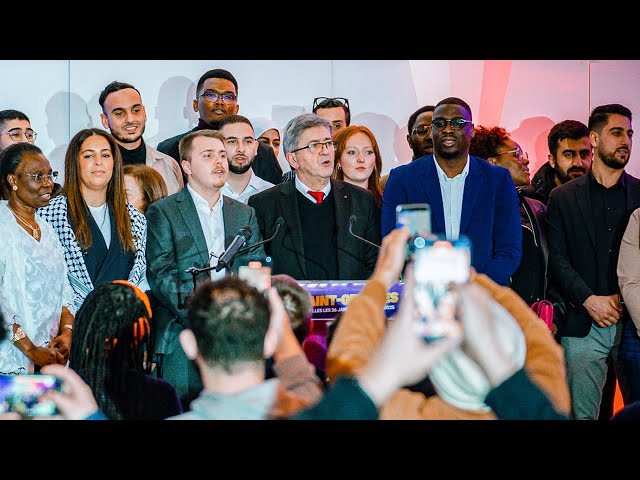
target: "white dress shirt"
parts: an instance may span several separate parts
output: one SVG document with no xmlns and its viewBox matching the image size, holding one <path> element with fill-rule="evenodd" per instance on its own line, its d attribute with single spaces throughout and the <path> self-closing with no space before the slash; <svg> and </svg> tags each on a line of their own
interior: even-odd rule
<svg viewBox="0 0 640 480">
<path fill-rule="evenodd" d="M 250 168 L 251 176 L 249 182 L 243 192 L 239 193 L 236 193 L 227 181 L 221 190 L 222 194 L 228 197 L 241 202 L 247 204 L 249 197 L 255 194 L 274 186 L 275 185 L 259 177 Z"/>
<path fill-rule="evenodd" d="M 221 194 L 219 199 L 213 207 L 209 208 L 208 201 L 201 196 L 187 183 L 187 188 L 193 199 L 200 222 L 205 238 L 207 247 L 210 257 L 209 267 L 217 266 L 219 257 L 223 254 L 225 249 L 224 240 L 225 236 L 223 214 L 223 199 Z M 210 271 L 211 279 L 214 280 L 224 277 L 227 269 L 223 268 L 218 273 L 213 270 Z"/>
<path fill-rule="evenodd" d="M 444 215 L 445 223 L 445 228 L 447 239 L 453 241 L 458 239 L 460 231 L 461 216 L 465 183 L 469 170 L 469 157 L 467 157 L 467 162 L 461 173 L 452 178 L 448 177 L 439 165 L 434 156 L 433 158 L 438 176 L 441 191 Z"/>
<path fill-rule="evenodd" d="M 307 193 L 309 190 L 316 191 L 305 185 L 299 178 L 297 174 L 295 177 L 295 185 L 296 189 L 300 192 L 308 199 L 315 204 L 317 200 L 312 196 Z M 326 186 L 322 189 L 320 191 L 324 192 L 323 202 L 325 198 L 326 199 L 331 189 L 331 182 L 329 181 Z"/>
</svg>

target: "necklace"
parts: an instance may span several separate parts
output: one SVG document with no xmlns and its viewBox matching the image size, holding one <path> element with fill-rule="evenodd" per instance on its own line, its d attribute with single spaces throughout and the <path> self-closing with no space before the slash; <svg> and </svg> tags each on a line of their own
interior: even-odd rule
<svg viewBox="0 0 640 480">
<path fill-rule="evenodd" d="M 36 223 L 36 227 L 34 227 L 25 219 L 21 216 L 16 213 L 10 207 L 10 209 L 12 213 L 16 218 L 18 220 L 25 226 L 29 228 L 32 232 L 31 234 L 38 242 L 40 239 L 40 228 Z"/>
</svg>

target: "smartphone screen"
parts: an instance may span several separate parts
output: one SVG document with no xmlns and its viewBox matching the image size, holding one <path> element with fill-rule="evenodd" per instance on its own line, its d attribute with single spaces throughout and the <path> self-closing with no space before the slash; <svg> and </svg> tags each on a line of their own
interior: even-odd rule
<svg viewBox="0 0 640 480">
<path fill-rule="evenodd" d="M 405 204 L 396 206 L 396 227 L 399 228 L 406 226 L 409 228 L 409 238 L 407 244 L 407 255 L 410 255 L 418 249 L 423 248 L 426 243 L 426 239 L 431 235 L 431 214 L 429 205 L 425 203 L 423 204 Z"/>
<path fill-rule="evenodd" d="M 261 261 L 253 260 L 246 265 L 240 266 L 238 272 L 239 278 L 245 281 L 250 285 L 262 292 L 267 291 L 271 286 L 271 267 L 264 265 Z"/>
<path fill-rule="evenodd" d="M 414 259 L 414 300 L 421 317 L 421 331 L 423 339 L 428 342 L 432 342 L 447 336 L 452 323 L 457 320 L 457 316 L 459 300 L 457 290 L 451 286 L 468 283 L 470 277 L 471 255 L 471 244 L 467 237 L 462 237 L 453 243 L 441 237 L 427 239 L 426 245 L 415 252 Z"/>
<path fill-rule="evenodd" d="M 14 412 L 18 413 L 24 417 L 48 417 L 58 414 L 57 408 L 53 402 L 44 399 L 43 396 L 48 390 L 60 390 L 60 380 L 56 377 L 52 375 L 31 374 L 27 375 L 20 375 L 0 376 L 0 413 L 10 412 Z"/>
</svg>

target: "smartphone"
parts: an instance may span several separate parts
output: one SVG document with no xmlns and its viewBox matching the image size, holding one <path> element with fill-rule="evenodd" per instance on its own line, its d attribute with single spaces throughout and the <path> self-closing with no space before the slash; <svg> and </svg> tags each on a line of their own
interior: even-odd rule
<svg viewBox="0 0 640 480">
<path fill-rule="evenodd" d="M 401 204 L 396 207 L 396 227 L 401 228 L 405 226 L 409 227 L 409 238 L 407 242 L 406 252 L 408 257 L 418 249 L 424 248 L 426 244 L 427 239 L 431 234 L 431 213 L 429 205 L 424 202 L 419 204 Z"/>
<path fill-rule="evenodd" d="M 447 336 L 452 323 L 458 320 L 459 304 L 459 293 L 453 286 L 467 283 L 470 277 L 471 259 L 471 244 L 469 238 L 464 236 L 453 242 L 446 240 L 442 235 L 426 239 L 425 247 L 417 250 L 414 255 L 414 301 L 421 318 L 420 331 L 423 339 L 427 342 L 432 342 Z"/>
<path fill-rule="evenodd" d="M 238 274 L 239 278 L 245 281 L 250 285 L 262 292 L 266 292 L 271 286 L 271 267 L 263 264 L 263 262 L 258 260 L 250 260 L 247 265 L 243 265 L 239 267 Z"/>
<path fill-rule="evenodd" d="M 61 383 L 59 379 L 53 375 L 33 374 L 18 375 L 0 376 L 0 413 L 10 412 L 14 412 L 18 413 L 24 417 L 47 417 L 59 414 L 56 405 L 52 401 L 44 399 L 42 395 L 51 390 L 55 390 L 60 391 Z"/>
</svg>

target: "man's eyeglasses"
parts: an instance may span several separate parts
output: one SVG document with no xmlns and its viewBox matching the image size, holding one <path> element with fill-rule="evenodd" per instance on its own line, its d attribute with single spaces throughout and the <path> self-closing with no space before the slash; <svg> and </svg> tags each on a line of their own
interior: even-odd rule
<svg viewBox="0 0 640 480">
<path fill-rule="evenodd" d="M 9 135 L 13 141 L 18 142 L 23 138 L 32 143 L 34 142 L 37 136 L 37 133 L 31 130 L 24 132 L 21 130 L 11 130 L 13 131 L 6 132 L 0 135 Z"/>
<path fill-rule="evenodd" d="M 312 111 L 314 111 L 318 108 L 331 108 L 336 107 L 343 106 L 349 109 L 349 103 L 348 99 L 341 97 L 316 97 L 313 101 Z"/>
<path fill-rule="evenodd" d="M 431 133 L 431 126 L 429 125 L 422 125 L 424 126 L 420 126 L 413 128 L 412 133 L 414 135 L 421 137 L 426 137 L 430 135 Z"/>
<path fill-rule="evenodd" d="M 223 103 L 235 101 L 237 99 L 236 95 L 229 93 L 222 94 L 215 92 L 210 91 L 206 91 L 197 96 L 199 98 L 204 96 L 206 100 L 212 103 L 218 101 L 219 98 L 221 98 Z"/>
<path fill-rule="evenodd" d="M 309 149 L 311 153 L 315 154 L 320 153 L 323 146 L 327 147 L 327 150 L 331 151 L 335 150 L 336 142 L 332 141 L 328 141 L 324 142 L 310 142 L 307 146 L 296 149 L 289 153 L 294 153 L 301 150 L 305 149 Z"/>
<path fill-rule="evenodd" d="M 31 174 L 27 173 L 23 175 L 30 177 L 34 179 L 36 183 L 41 184 L 45 183 L 45 178 L 48 178 L 52 183 L 56 180 L 58 176 L 58 173 L 59 172 L 55 171 L 49 174 L 40 173 L 40 172 L 33 174 Z"/>
<path fill-rule="evenodd" d="M 449 123 L 452 129 L 458 131 L 463 129 L 467 123 L 473 123 L 469 120 L 466 120 L 461 118 L 457 118 L 452 120 L 436 119 L 432 120 L 432 127 L 439 131 L 443 131 Z"/>
<path fill-rule="evenodd" d="M 503 152 L 497 152 L 493 155 L 500 156 L 498 155 L 509 154 L 513 154 L 517 157 L 518 161 L 522 161 L 523 157 L 528 159 L 528 154 L 527 152 L 523 152 L 521 148 L 519 146 L 518 148 L 511 150 Z"/>
</svg>

